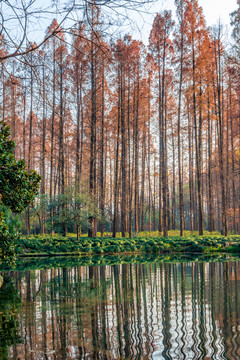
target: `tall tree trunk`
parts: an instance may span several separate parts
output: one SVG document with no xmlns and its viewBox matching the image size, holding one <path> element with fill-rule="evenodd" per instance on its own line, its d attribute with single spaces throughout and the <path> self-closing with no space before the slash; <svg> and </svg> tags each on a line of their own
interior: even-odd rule
<svg viewBox="0 0 240 360">
<path fill-rule="evenodd" d="M 91 53 L 91 120 L 90 129 L 91 133 L 90 148 L 90 164 L 89 185 L 90 195 L 92 200 L 95 201 L 96 187 L 96 118 L 97 114 L 96 113 L 97 109 L 96 98 L 96 60 L 95 47 L 93 37 L 93 28 L 92 30 Z M 95 217 L 91 214 L 89 218 L 90 226 L 88 233 L 88 237 L 96 237 L 96 221 Z"/>
<path fill-rule="evenodd" d="M 52 108 L 51 129 L 51 144 L 50 165 L 50 207 L 51 227 L 51 233 L 53 234 L 54 230 L 53 225 L 53 221 L 54 211 L 53 207 L 54 181 L 54 144 L 55 118 L 55 114 L 56 94 L 56 78 L 55 80 L 56 74 L 56 58 L 55 39 L 53 39 L 54 44 L 53 53 L 53 91 Z"/>
<path fill-rule="evenodd" d="M 46 156 L 45 158 L 46 148 L 46 103 L 45 84 L 45 63 L 43 66 L 42 82 L 43 86 L 43 94 L 42 92 L 43 100 L 43 104 L 42 123 L 42 147 L 41 166 L 41 174 L 42 178 L 41 183 L 41 194 L 45 195 L 45 184 L 46 178 L 45 180 L 46 175 L 45 168 L 45 162 Z"/>
<path fill-rule="evenodd" d="M 125 237 L 126 227 L 126 137 L 125 116 L 125 88 L 124 71 L 121 64 L 120 69 L 120 98 L 121 126 L 121 137 L 122 149 L 121 164 L 122 184 L 121 205 L 121 229 L 122 237 Z"/>
<path fill-rule="evenodd" d="M 192 233 L 193 231 L 193 170 L 192 151 L 192 126 L 190 118 L 190 110 L 188 107 L 188 144 L 189 162 L 189 187 L 190 205 L 190 229 Z"/>
<path fill-rule="evenodd" d="M 168 212 L 167 199 L 168 195 L 167 178 L 167 160 L 166 137 L 166 117 L 166 113 L 164 109 L 165 109 L 165 96 L 166 98 L 165 89 L 165 67 L 166 45 L 166 33 L 164 36 L 163 55 L 163 59 L 162 82 L 161 93 L 162 91 L 161 100 L 161 134 L 162 156 L 162 186 L 163 208 L 163 235 L 164 237 L 168 236 Z"/>
<path fill-rule="evenodd" d="M 82 76 L 81 71 L 82 65 L 77 62 L 76 67 L 76 83 L 77 105 L 77 122 L 76 127 L 77 125 L 76 132 L 76 154 L 75 175 L 75 209 L 77 213 L 76 216 L 76 223 L 77 241 L 79 241 L 81 234 L 81 226 L 80 222 L 81 218 L 81 210 L 79 202 L 77 199 L 80 193 L 80 171 L 81 167 L 80 163 L 81 163 L 80 147 L 81 143 L 80 142 L 80 138 L 82 135 L 81 133 L 82 129 L 80 129 L 81 117 L 82 110 L 81 93 Z M 79 68 L 80 65 L 80 70 Z"/>
<path fill-rule="evenodd" d="M 175 149 L 174 136 L 173 123 L 173 119 L 171 116 L 172 139 L 172 149 L 173 159 L 172 164 L 173 168 L 173 172 L 172 193 L 172 229 L 175 230 L 176 228 L 176 184 L 175 165 L 175 160 L 176 162 L 175 155 Z"/>
<path fill-rule="evenodd" d="M 234 147 L 234 143 L 233 124 L 232 105 L 232 100 L 231 85 L 232 87 L 231 81 L 229 85 L 230 93 L 230 115 L 230 129 L 231 149 L 231 157 L 232 167 L 231 171 L 232 185 L 232 191 L 233 211 L 233 225 L 234 233 L 236 233 L 236 197 L 235 178 L 235 164 Z"/>
<path fill-rule="evenodd" d="M 101 155 L 100 162 L 100 207 L 102 220 L 101 218 L 101 224 L 100 228 L 101 236 L 103 236 L 104 231 L 105 203 L 105 197 L 104 176 L 104 155 L 105 151 L 104 144 L 104 127 L 105 121 L 104 123 L 105 115 L 105 104 L 104 100 L 105 96 L 105 74 L 104 61 L 103 59 L 102 70 L 102 104 L 101 125 L 101 152 L 100 157 Z"/>
<path fill-rule="evenodd" d="M 33 117 L 33 77 L 32 58 L 32 54 L 31 56 L 31 61 L 30 80 L 30 89 L 31 93 L 30 98 L 30 105 L 29 124 L 29 130 L 28 157 L 28 169 L 29 171 L 32 167 L 31 157 L 32 153 L 32 135 L 33 123 L 32 125 Z M 26 211 L 26 227 L 27 235 L 30 235 L 30 213 L 29 206 Z"/>
<path fill-rule="evenodd" d="M 199 134 L 198 131 L 197 123 L 196 104 L 196 78 L 195 80 L 196 75 L 195 56 L 195 51 L 194 36 L 193 34 L 192 51 L 192 81 L 193 103 L 193 116 L 194 122 L 195 144 L 195 149 L 197 178 L 198 200 L 198 219 L 199 235 L 203 235 L 203 217 L 202 196 L 202 190 L 201 171 L 201 167 L 200 146 L 199 141 L 201 138 L 201 130 L 199 127 Z M 200 117 L 199 121 L 200 119 L 201 121 L 201 115 Z"/>
<path fill-rule="evenodd" d="M 208 231 L 210 232 L 214 231 L 214 226 L 213 197 L 213 193 L 212 174 L 212 123 L 210 117 L 210 106 L 209 91 L 209 87 L 208 89 L 208 198 L 209 209 L 208 214 Z"/>
<path fill-rule="evenodd" d="M 154 176 L 153 193 L 153 231 L 156 231 L 156 155 L 154 152 Z"/>
<path fill-rule="evenodd" d="M 117 137 L 116 151 L 115 160 L 115 169 L 114 188 L 114 208 L 113 227 L 113 235 L 114 239 L 116 236 L 117 230 L 117 226 L 118 206 L 118 168 L 119 148 L 119 143 L 120 129 L 121 115 L 121 111 L 120 106 L 121 108 L 120 95 L 120 90 L 121 92 L 120 85 L 120 79 L 119 80 L 119 87 L 118 92 L 119 90 L 118 103 L 118 118 Z M 120 77 L 120 71 L 118 75 Z"/>
<path fill-rule="evenodd" d="M 144 121 L 143 131 L 142 148 L 142 168 L 141 189 L 141 202 L 140 200 L 141 206 L 140 205 L 141 210 L 141 231 L 144 231 L 144 210 L 145 192 L 145 177 L 146 159 L 146 121 Z"/>
<path fill-rule="evenodd" d="M 140 75 L 139 73 L 140 69 L 139 68 L 139 63 L 137 66 L 137 80 L 136 99 L 135 120 L 135 149 L 135 200 L 135 232 L 138 233 L 139 229 L 139 158 L 138 160 L 139 152 L 139 102 L 139 91 L 140 83 L 139 85 L 140 78 L 139 80 Z"/>
<path fill-rule="evenodd" d="M 217 101 L 219 132 L 219 156 L 220 178 L 222 198 L 221 212 L 222 216 L 222 231 L 224 236 L 227 236 L 228 232 L 228 224 L 226 206 L 226 197 L 225 184 L 224 153 L 223 155 L 224 147 L 224 126 L 222 108 L 222 100 L 221 79 L 222 75 L 221 70 L 221 55 L 220 32 L 220 27 L 219 30 L 219 36 L 215 45 L 215 59 L 216 65 L 217 87 Z"/>
<path fill-rule="evenodd" d="M 151 200 L 151 144 L 150 140 L 151 128 L 151 95 L 150 91 L 151 87 L 151 79 L 150 74 L 149 72 L 148 79 L 148 197 L 149 217 L 149 222 L 148 226 L 149 230 L 149 233 L 151 233 L 152 226 L 151 219 L 151 207 L 152 209 Z"/>
<path fill-rule="evenodd" d="M 128 77 L 128 109 L 127 113 L 128 131 L 128 177 L 128 188 L 129 192 L 128 201 L 128 209 L 129 213 L 128 220 L 128 228 L 129 236 L 131 239 L 132 235 L 132 206 L 133 186 L 133 160 L 131 164 L 131 138 L 130 119 L 130 96 L 131 86 L 130 88 L 131 82 L 130 72 L 129 70 Z"/>
<path fill-rule="evenodd" d="M 42 123 L 42 145 L 41 164 L 41 174 L 42 178 L 41 185 L 41 195 L 45 195 L 46 189 L 45 190 L 46 175 L 46 171 L 45 167 L 46 155 L 45 157 L 46 151 L 46 102 L 45 83 L 45 62 L 44 60 L 42 77 L 43 91 L 42 95 L 43 97 L 43 104 Z M 45 215 L 43 211 L 42 213 L 42 217 L 41 221 L 42 221 L 41 233 L 44 234 L 45 231 L 44 222 Z M 41 200 L 43 204 L 43 199 L 41 199 Z"/>
<path fill-rule="evenodd" d="M 162 94 L 161 89 L 161 80 L 160 61 L 160 54 L 158 54 L 158 90 L 159 94 L 158 107 L 158 112 L 159 132 L 159 233 L 162 233 L 162 135 L 163 137 L 162 130 L 162 116 L 161 111 L 162 103 L 161 98 Z"/>
<path fill-rule="evenodd" d="M 180 76 L 179 81 L 178 102 L 178 113 L 177 117 L 178 121 L 177 131 L 178 147 L 178 165 L 179 185 L 179 200 L 180 232 L 180 236 L 183 236 L 184 230 L 184 215 L 183 194 L 182 174 L 181 165 L 181 114 L 182 92 L 183 70 L 183 30 L 181 30 L 181 47 L 180 52 L 181 50 L 180 59 Z"/>
<path fill-rule="evenodd" d="M 59 128 L 59 193 L 60 193 L 62 197 L 64 197 L 65 191 L 65 187 L 64 160 L 64 124 L 63 103 L 63 55 L 62 50 L 61 48 L 60 55 L 60 107 Z M 61 232 L 63 236 L 66 236 L 66 230 L 65 221 L 61 226 Z M 63 198 L 61 208 L 64 218 L 65 216 L 65 201 Z"/>
</svg>

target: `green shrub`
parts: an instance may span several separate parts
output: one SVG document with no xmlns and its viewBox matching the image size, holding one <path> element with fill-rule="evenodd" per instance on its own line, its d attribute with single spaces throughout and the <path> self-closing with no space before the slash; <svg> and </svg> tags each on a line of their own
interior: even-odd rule
<svg viewBox="0 0 240 360">
<path fill-rule="evenodd" d="M 165 237 L 155 237 L 146 236 L 130 238 L 124 238 L 120 237 L 116 238 L 106 237 L 88 238 L 86 236 L 77 241 L 75 236 L 64 236 L 53 234 L 55 235 L 37 235 L 25 236 L 18 240 L 17 253 L 24 253 L 78 253 L 88 255 L 92 253 L 101 255 L 109 253 L 113 254 L 127 252 L 139 252 L 158 253 L 156 252 L 197 253 L 201 252 L 209 253 L 218 251 L 229 252 L 240 252 L 240 235 L 232 235 L 228 237 L 224 237 L 218 234 L 199 236 L 196 234 L 191 235 L 189 234 L 181 238 L 177 235 Z"/>
</svg>

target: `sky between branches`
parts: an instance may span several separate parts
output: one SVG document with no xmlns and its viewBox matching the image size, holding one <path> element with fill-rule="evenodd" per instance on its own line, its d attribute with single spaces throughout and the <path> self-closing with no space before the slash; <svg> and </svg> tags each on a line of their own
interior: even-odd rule
<svg viewBox="0 0 240 360">
<path fill-rule="evenodd" d="M 3 16 L 4 21 L 0 20 L 0 30 L 3 23 L 7 31 L 4 35 L 9 45 L 9 53 L 14 52 L 18 45 L 28 46 L 29 42 L 35 42 L 38 44 L 45 38 L 47 28 L 55 17 L 59 24 L 68 32 L 69 29 L 77 26 L 78 21 L 85 20 L 84 15 L 84 1 L 80 0 L 74 1 L 75 4 L 79 4 L 79 10 L 69 11 L 71 5 L 65 6 L 67 0 L 35 0 L 31 1 L 27 0 L 23 0 L 23 4 L 33 4 L 28 8 L 31 14 L 27 20 L 27 37 L 23 37 L 24 29 L 24 12 L 22 12 L 18 0 L 11 0 L 8 2 L 0 2 L 0 12 Z M 120 37 L 129 34 L 134 38 L 141 41 L 146 45 L 148 45 L 149 36 L 155 16 L 163 10 L 172 10 L 173 18 L 175 17 L 175 9 L 174 0 L 149 0 L 149 3 L 141 7 L 133 5 L 136 3 L 130 1 L 124 2 L 124 6 L 115 6 L 123 3 L 120 1 L 110 2 L 101 7 L 103 27 L 103 32 L 102 36 L 109 38 L 114 42 Z M 198 0 L 199 5 L 202 6 L 207 26 L 217 25 L 219 21 L 228 27 L 230 31 L 225 31 L 226 36 L 225 40 L 230 41 L 231 30 L 230 29 L 230 13 L 237 9 L 237 0 Z M 67 5 L 72 3 L 68 0 Z M 136 2 L 139 4 L 140 0 Z"/>
<path fill-rule="evenodd" d="M 217 24 L 220 18 L 221 24 L 230 26 L 230 13 L 237 9 L 237 0 L 198 0 L 199 5 L 203 8 L 203 13 L 207 22 L 207 26 L 212 26 Z M 174 0 L 160 0 L 151 6 L 150 13 L 144 16 L 146 22 L 141 26 L 143 26 L 142 31 L 142 40 L 147 44 L 148 39 L 151 29 L 154 17 L 156 13 L 162 10 L 168 9 L 172 10 L 174 15 L 175 11 Z"/>
</svg>

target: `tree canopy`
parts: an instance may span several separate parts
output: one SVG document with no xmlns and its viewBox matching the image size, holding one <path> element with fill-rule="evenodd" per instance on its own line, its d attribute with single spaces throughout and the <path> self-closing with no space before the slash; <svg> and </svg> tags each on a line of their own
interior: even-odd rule
<svg viewBox="0 0 240 360">
<path fill-rule="evenodd" d="M 24 160 L 16 160 L 14 154 L 15 142 L 9 138 L 10 136 L 10 127 L 3 122 L 0 122 L 0 205 L 1 207 L 5 206 L 15 213 L 20 213 L 32 202 L 37 194 L 41 178 L 35 170 L 28 171 L 26 168 L 26 164 Z M 5 216 L 3 210 L 0 213 L 0 247 L 2 251 L 2 255 L 4 259 L 7 259 L 11 262 L 14 257 L 14 241 L 18 235 L 10 233 L 9 228 L 6 222 Z"/>
</svg>

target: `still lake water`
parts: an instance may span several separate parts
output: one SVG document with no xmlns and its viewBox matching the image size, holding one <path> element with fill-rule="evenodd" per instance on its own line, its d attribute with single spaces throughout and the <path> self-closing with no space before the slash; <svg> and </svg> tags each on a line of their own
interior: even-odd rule
<svg viewBox="0 0 240 360">
<path fill-rule="evenodd" d="M 98 266 L 78 266 L 36 270 L 1 272 L 4 279 L 0 291 L 0 359 L 23 359 L 27 360 L 44 359 L 180 359 L 240 359 L 240 260 L 220 262 L 158 262 L 139 264 L 129 264 Z"/>
</svg>

